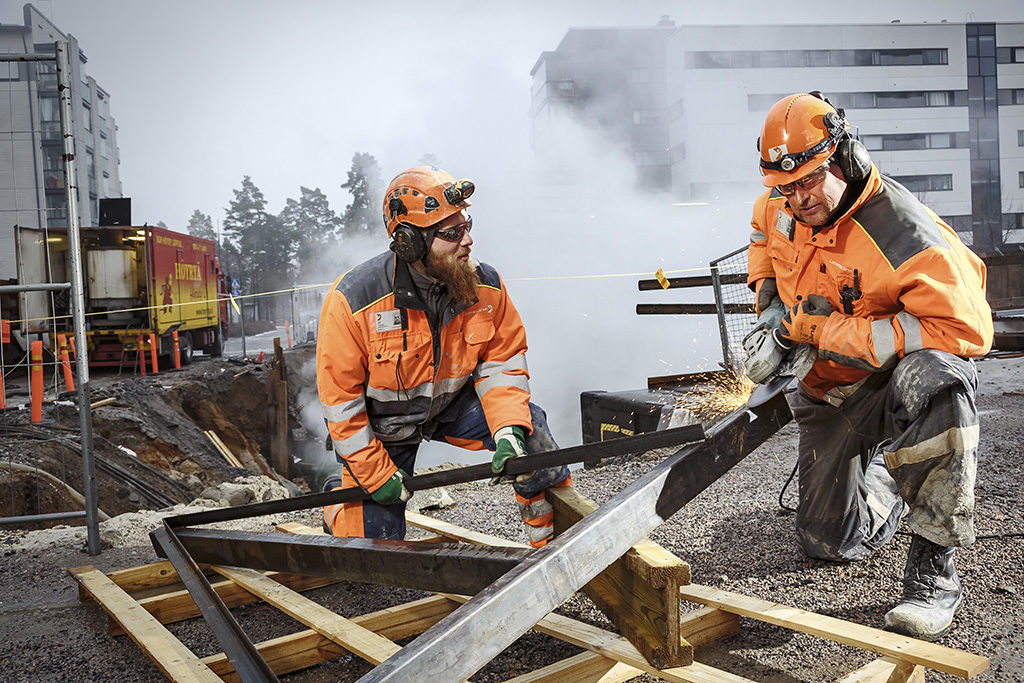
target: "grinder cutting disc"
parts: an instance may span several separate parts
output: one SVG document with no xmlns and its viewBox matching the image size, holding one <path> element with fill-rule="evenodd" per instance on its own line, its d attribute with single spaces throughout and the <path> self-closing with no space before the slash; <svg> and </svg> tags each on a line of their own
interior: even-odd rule
<svg viewBox="0 0 1024 683">
<path fill-rule="evenodd" d="M 786 388 L 796 378 L 791 375 L 782 375 L 772 380 L 766 384 L 758 384 L 751 394 L 747 402 L 747 407 L 755 407 L 764 404 Z"/>
</svg>

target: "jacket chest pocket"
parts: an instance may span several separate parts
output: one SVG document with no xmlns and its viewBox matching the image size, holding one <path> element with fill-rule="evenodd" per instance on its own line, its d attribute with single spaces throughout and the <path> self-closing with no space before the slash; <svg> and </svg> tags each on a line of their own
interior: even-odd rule
<svg viewBox="0 0 1024 683">
<path fill-rule="evenodd" d="M 826 270 L 827 283 L 833 290 L 840 304 L 838 310 L 847 315 L 863 317 L 866 309 L 866 303 L 862 283 L 862 275 L 859 269 L 844 269 L 832 268 Z M 824 264 L 820 268 L 825 269 Z"/>
<path fill-rule="evenodd" d="M 429 334 L 413 334 L 407 333 L 404 337 L 399 335 L 371 340 L 369 346 L 370 350 L 368 366 L 369 384 L 376 388 L 396 390 L 404 389 L 431 381 L 432 377 L 432 348 Z"/>
</svg>

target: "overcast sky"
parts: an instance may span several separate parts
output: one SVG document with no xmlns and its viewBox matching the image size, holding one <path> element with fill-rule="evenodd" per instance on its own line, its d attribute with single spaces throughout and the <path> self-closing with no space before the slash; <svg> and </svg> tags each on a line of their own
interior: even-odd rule
<svg viewBox="0 0 1024 683">
<path fill-rule="evenodd" d="M 386 180 L 430 152 L 454 175 L 472 177 L 479 185 L 474 207 L 476 255 L 500 268 L 527 325 L 534 396 L 549 409 L 560 441 L 579 442 L 579 392 L 583 389 L 627 389 L 643 387 L 646 376 L 708 369 L 721 358 L 714 318 L 636 317 L 632 307 L 640 300 L 668 302 L 687 300 L 675 292 L 637 293 L 635 276 L 581 280 L 535 279 L 570 275 L 631 273 L 706 267 L 707 261 L 747 243 L 750 201 L 677 209 L 666 196 L 637 196 L 630 187 L 628 163 L 582 132 L 578 141 L 580 192 L 570 198 L 534 191 L 514 193 L 530 173 L 530 70 L 543 50 L 553 50 L 572 26 L 653 26 L 664 13 L 680 24 L 860 23 L 1024 20 L 1020 0 L 783 3 L 606 1 L 414 2 L 127 0 L 41 0 L 35 5 L 63 31 L 75 35 L 88 58 L 87 71 L 110 95 L 111 112 L 117 123 L 124 195 L 132 198 L 135 223 L 162 221 L 181 231 L 195 208 L 220 221 L 243 175 L 251 175 L 275 213 L 304 186 L 321 188 L 339 213 L 350 199 L 341 187 L 354 152 L 369 152 L 379 160 Z M 1 23 L 23 23 L 21 4 L 9 0 L 0 5 Z M 751 156 L 751 172 L 751 202 L 760 185 Z M 374 251 L 386 244 L 383 229 Z"/>
</svg>

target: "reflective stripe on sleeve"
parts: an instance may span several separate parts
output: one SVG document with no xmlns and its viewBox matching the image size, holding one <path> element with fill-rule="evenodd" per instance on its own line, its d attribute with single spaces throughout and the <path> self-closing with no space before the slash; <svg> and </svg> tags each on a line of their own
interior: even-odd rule
<svg viewBox="0 0 1024 683">
<path fill-rule="evenodd" d="M 923 349 L 923 341 L 920 321 L 915 317 L 905 311 L 902 311 L 895 316 L 899 322 L 904 333 L 904 355 Z"/>
<path fill-rule="evenodd" d="M 967 427 L 953 427 L 937 435 L 919 443 L 902 448 L 894 452 L 885 452 L 884 457 L 886 465 L 891 469 L 904 465 L 918 463 L 932 458 L 944 456 L 951 453 L 961 454 L 978 447 L 980 430 L 979 425 L 975 424 Z"/>
<path fill-rule="evenodd" d="M 755 230 L 751 232 L 750 239 L 750 243 L 752 244 L 760 242 L 766 242 L 767 238 L 766 234 L 759 230 Z"/>
<path fill-rule="evenodd" d="M 895 344 L 895 334 L 892 317 L 873 321 L 872 320 L 871 327 L 872 338 L 875 355 L 878 361 L 879 367 L 883 367 L 895 360 L 897 356 L 897 352 Z"/>
<path fill-rule="evenodd" d="M 486 378 L 501 372 L 524 371 L 528 371 L 526 357 L 524 353 L 519 353 L 504 361 L 490 361 L 478 364 L 476 372 L 479 377 Z"/>
<path fill-rule="evenodd" d="M 333 405 L 321 404 L 325 418 L 330 422 L 343 422 L 348 420 L 362 412 L 365 411 L 365 393 L 361 393 L 357 398 L 344 403 Z"/>
<path fill-rule="evenodd" d="M 482 380 L 476 385 L 476 390 L 478 395 L 482 396 L 495 387 L 510 386 L 529 392 L 529 381 L 526 375 L 516 375 L 498 374 Z"/>
<path fill-rule="evenodd" d="M 339 455 L 346 456 L 353 454 L 366 447 L 372 442 L 374 435 L 368 424 L 352 436 L 345 439 L 333 439 L 334 448 Z"/>
</svg>

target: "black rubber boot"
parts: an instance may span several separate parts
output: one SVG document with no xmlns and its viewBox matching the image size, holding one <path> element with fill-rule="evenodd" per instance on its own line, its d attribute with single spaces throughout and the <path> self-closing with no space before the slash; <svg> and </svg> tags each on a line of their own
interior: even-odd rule
<svg viewBox="0 0 1024 683">
<path fill-rule="evenodd" d="M 909 551 L 903 580 L 904 592 L 899 603 L 885 615 L 885 629 L 923 640 L 933 641 L 941 637 L 951 628 L 954 617 L 962 603 L 962 589 L 953 562 L 954 548 L 940 546 L 914 534 Z"/>
</svg>

